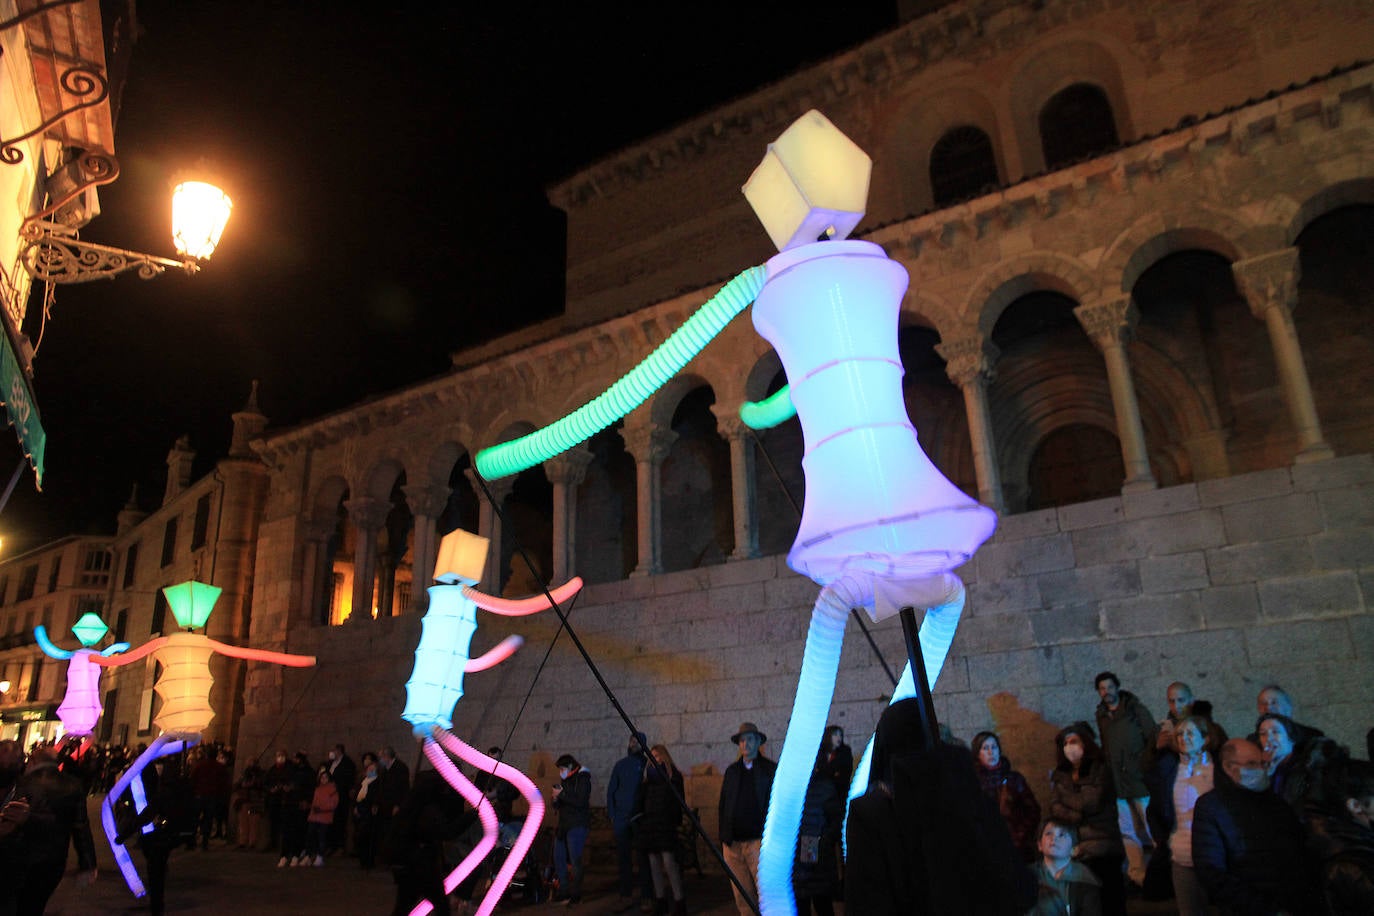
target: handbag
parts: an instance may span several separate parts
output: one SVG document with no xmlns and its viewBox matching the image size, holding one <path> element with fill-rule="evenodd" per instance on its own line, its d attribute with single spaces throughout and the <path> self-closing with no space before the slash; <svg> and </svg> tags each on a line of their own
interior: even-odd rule
<svg viewBox="0 0 1374 916">
<path fill-rule="evenodd" d="M 818 863 L 821 837 L 802 835 L 798 838 L 797 861 L 801 864 L 812 865 Z"/>
</svg>

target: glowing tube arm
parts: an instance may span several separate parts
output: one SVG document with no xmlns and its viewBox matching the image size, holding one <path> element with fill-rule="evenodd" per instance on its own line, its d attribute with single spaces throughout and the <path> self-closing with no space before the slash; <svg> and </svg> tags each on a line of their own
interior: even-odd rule
<svg viewBox="0 0 1374 916">
<path fill-rule="evenodd" d="M 168 637 L 162 636 L 151 640 L 138 648 L 116 656 L 107 656 L 103 654 L 92 656 L 91 662 L 102 667 L 116 667 L 128 664 L 141 659 L 155 652 L 168 642 Z"/>
<path fill-rule="evenodd" d="M 609 426 L 639 406 L 701 351 L 724 327 L 756 298 L 765 280 L 765 268 L 753 267 L 740 273 L 704 304 L 679 328 L 628 373 L 591 401 L 554 423 L 526 436 L 478 451 L 475 463 L 481 477 L 492 480 L 518 473 L 557 455 Z"/>
<path fill-rule="evenodd" d="M 100 655 L 106 657 L 121 653 L 127 652 L 131 647 L 129 643 L 125 642 L 118 642 L 113 644 L 105 649 L 100 651 Z"/>
<path fill-rule="evenodd" d="M 445 752 L 445 748 L 436 742 L 433 737 L 427 737 L 423 744 L 424 752 L 440 775 L 476 810 L 483 829 L 483 837 L 463 860 L 447 876 L 443 884 L 445 894 L 451 894 L 495 847 L 499 828 L 499 824 L 491 802 L 477 787 L 462 774 Z M 410 916 L 424 916 L 433 911 L 433 904 L 427 899 L 422 899 L 410 912 Z M 436 727 L 434 733 L 442 733 L 442 729 Z M 466 755 L 459 755 L 466 761 Z"/>
<path fill-rule="evenodd" d="M 43 625 L 39 625 L 34 628 L 34 633 L 37 644 L 44 653 L 50 657 L 60 660 L 68 660 L 72 658 L 74 652 L 58 648 L 49 638 Z"/>
<path fill-rule="evenodd" d="M 135 897 L 143 897 L 146 891 L 135 866 L 124 844 L 118 841 L 118 833 L 112 808 L 121 795 L 136 782 L 141 786 L 141 774 L 148 765 L 159 757 L 180 752 L 184 747 L 198 742 L 198 736 L 168 733 L 159 736 L 125 771 L 116 781 L 101 805 L 101 820 L 116 863 Z"/>
<path fill-rule="evenodd" d="M 317 661 L 315 656 L 294 655 L 280 652 L 236 646 L 219 642 L 215 640 L 209 640 L 210 645 L 224 655 L 248 660 L 268 662 L 290 667 L 310 667 L 316 665 Z"/>
<path fill-rule="evenodd" d="M 505 638 L 497 646 L 480 656 L 469 660 L 464 667 L 465 673 L 483 671 L 496 665 L 513 655 L 524 644 L 524 639 L 516 634 Z"/>
<path fill-rule="evenodd" d="M 792 868 L 807 786 L 824 731 L 838 673 L 845 627 L 851 607 L 860 606 L 872 600 L 871 583 L 846 577 L 823 587 L 814 607 L 787 736 L 773 782 L 761 846 L 758 873 L 759 901 L 764 916 L 797 913 L 792 884 Z"/>
<path fill-rule="evenodd" d="M 740 418 L 751 429 L 760 430 L 773 428 L 797 415 L 796 407 L 792 400 L 789 385 L 785 385 L 778 392 L 761 401 L 742 403 L 739 412 Z"/>
<path fill-rule="evenodd" d="M 521 599 L 507 599 L 485 594 L 469 586 L 464 586 L 462 590 L 464 596 L 483 609 L 496 614 L 506 616 L 523 616 L 543 611 L 550 608 L 547 596 L 537 595 Z M 580 577 L 574 577 L 564 584 L 552 589 L 550 593 L 556 603 L 560 605 L 572 598 L 584 585 Z"/>
</svg>

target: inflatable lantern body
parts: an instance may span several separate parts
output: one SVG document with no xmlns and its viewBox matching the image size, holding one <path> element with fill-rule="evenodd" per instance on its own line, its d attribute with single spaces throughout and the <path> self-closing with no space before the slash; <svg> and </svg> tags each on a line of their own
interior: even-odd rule
<svg viewBox="0 0 1374 916">
<path fill-rule="evenodd" d="M 793 710 L 770 801 L 759 863 L 760 902 L 765 915 L 796 913 L 790 876 L 805 792 L 832 698 L 849 609 L 863 606 L 876 621 L 907 607 L 928 609 L 921 633 L 932 681 L 938 675 L 963 603 L 963 587 L 952 569 L 966 562 L 995 529 L 996 516 L 950 483 L 925 455 L 906 412 L 897 340 L 900 306 L 909 281 L 905 269 L 872 243 L 842 240 L 863 216 L 870 168 L 868 157 L 818 112 L 805 114 L 777 139 L 743 191 L 781 252 L 767 263 L 767 279 L 754 304 L 752 321 L 781 357 L 804 436 L 806 497 L 798 533 L 787 563 L 823 587 L 814 609 Z"/>
<path fill-rule="evenodd" d="M 524 642 L 519 636 L 509 636 L 478 658 L 470 658 L 471 643 L 477 628 L 477 608 L 508 616 L 524 616 L 550 608 L 545 596 L 513 601 L 487 595 L 474 589 L 485 563 L 488 539 L 457 529 L 443 538 L 435 565 L 437 585 L 428 589 L 430 600 L 415 655 L 415 665 L 406 686 L 407 702 L 402 715 L 423 743 L 423 751 L 444 779 L 476 810 L 483 829 L 482 839 L 444 880 L 444 893 L 452 893 L 495 847 L 500 827 L 490 800 L 457 768 L 452 757 L 512 783 L 526 800 L 529 810 L 509 853 L 477 909 L 477 916 L 488 916 L 494 911 L 530 848 L 542 822 L 544 803 L 538 788 L 523 773 L 480 752 L 450 733 L 454 706 L 462 696 L 465 673 L 485 670 L 510 657 Z M 555 602 L 567 601 L 581 588 L 581 580 L 576 578 L 550 592 Z M 423 916 L 434 908 L 430 901 L 422 900 L 411 912 L 411 916 Z"/>
<path fill-rule="evenodd" d="M 178 632 L 154 639 L 135 650 L 119 657 L 92 657 L 91 662 L 102 667 L 113 667 L 131 663 L 151 655 L 163 668 L 153 687 L 162 704 L 154 721 L 161 733 L 118 779 L 102 804 L 101 819 L 117 865 L 134 895 L 142 898 L 146 891 L 124 844 L 129 839 L 118 834 L 113 808 L 126 789 L 132 794 L 139 815 L 147 806 L 141 774 L 156 759 L 196 745 L 215 714 L 207 699 L 213 682 L 208 659 L 216 653 L 247 660 L 262 661 L 294 667 L 314 666 L 314 657 L 232 646 L 193 632 Z M 177 623 L 187 629 L 204 627 L 222 590 L 206 583 L 191 581 L 162 589 Z M 146 824 L 141 832 L 152 832 L 152 824 Z"/>
<path fill-rule="evenodd" d="M 71 651 L 61 649 L 52 643 L 42 625 L 34 627 L 36 642 L 44 653 L 55 659 L 69 661 L 66 676 L 67 687 L 62 701 L 57 710 L 58 717 L 66 734 L 87 738 L 93 733 L 95 725 L 103 711 L 99 686 L 101 668 L 90 660 L 92 656 L 106 657 L 128 650 L 129 643 L 119 642 L 99 651 L 92 648 L 109 630 L 97 614 L 87 612 L 73 625 L 72 630 L 82 644 L 81 648 Z"/>
</svg>

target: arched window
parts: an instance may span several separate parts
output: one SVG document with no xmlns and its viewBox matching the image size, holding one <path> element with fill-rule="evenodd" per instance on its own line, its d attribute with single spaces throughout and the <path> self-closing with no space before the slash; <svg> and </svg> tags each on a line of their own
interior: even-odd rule
<svg viewBox="0 0 1374 916">
<path fill-rule="evenodd" d="M 1039 127 L 1046 168 L 1054 170 L 1113 148 L 1119 143 L 1114 117 L 1109 100 L 1102 88 L 1086 83 L 1078 83 L 1065 88 L 1050 98 L 1040 112 Z"/>
<path fill-rule="evenodd" d="M 930 158 L 930 178 L 934 202 L 937 207 L 943 207 L 980 193 L 991 186 L 995 187 L 999 182 L 999 175 L 991 141 L 988 135 L 977 127 L 965 125 L 948 130 L 934 145 Z"/>
</svg>

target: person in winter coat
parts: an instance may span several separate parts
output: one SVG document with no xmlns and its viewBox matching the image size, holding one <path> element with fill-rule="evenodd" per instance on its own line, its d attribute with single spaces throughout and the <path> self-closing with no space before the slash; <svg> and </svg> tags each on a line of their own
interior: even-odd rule
<svg viewBox="0 0 1374 916">
<path fill-rule="evenodd" d="M 929 749 L 917 698 L 896 701 L 883 712 L 875 734 L 868 791 L 851 802 L 847 827 L 848 853 L 845 881 L 845 911 L 866 916 L 956 916 L 963 914 L 1023 913 L 1035 903 L 1034 881 L 1011 841 L 1005 822 L 979 789 L 970 752 L 966 748 L 941 743 Z"/>
<path fill-rule="evenodd" d="M 1341 772 L 1332 775 L 1333 795 L 1342 799 L 1324 814 L 1310 819 L 1308 848 L 1317 867 L 1323 896 L 1329 916 L 1363 916 L 1374 912 L 1374 762 L 1352 759 L 1340 767 Z"/>
<path fill-rule="evenodd" d="M 828 725 L 824 734 L 822 746 L 825 768 L 831 779 L 840 798 L 847 800 L 853 771 L 853 753 L 849 745 L 845 743 L 843 727 L 836 724 Z"/>
<path fill-rule="evenodd" d="M 647 737 L 640 731 L 629 736 L 625 755 L 614 764 L 607 786 L 606 811 L 612 827 L 617 856 L 618 890 L 624 904 L 630 903 L 636 887 L 635 874 L 636 851 L 631 824 L 641 783 L 645 774 Z M 645 902 L 653 898 L 654 886 L 647 867 L 641 857 L 639 889 Z"/>
<path fill-rule="evenodd" d="M 590 824 L 591 776 L 571 754 L 564 754 L 555 762 L 559 769 L 561 781 L 553 790 L 553 806 L 558 813 L 554 847 L 554 859 L 560 887 L 559 896 L 572 905 L 580 902 L 584 868 L 583 855 Z"/>
<path fill-rule="evenodd" d="M 684 781 L 665 745 L 656 745 L 651 749 L 652 761 L 645 764 L 641 772 L 641 781 L 635 804 L 635 844 L 647 857 L 652 879 L 656 913 L 686 916 L 685 899 L 680 866 L 678 861 L 679 835 L 683 814 Z M 671 908 L 668 896 L 671 890 Z"/>
<path fill-rule="evenodd" d="M 1096 720 L 1102 748 L 1109 764 L 1116 797 L 1118 824 L 1128 864 L 1128 878 L 1137 885 L 1143 885 L 1146 871 L 1143 847 L 1153 845 L 1146 819 L 1150 798 L 1145 776 L 1149 760 L 1153 755 L 1157 726 L 1151 713 L 1134 694 L 1120 689 L 1119 679 L 1111 671 L 1102 671 L 1095 677 L 1095 687 L 1101 699 L 1096 711 Z"/>
<path fill-rule="evenodd" d="M 282 844 L 278 867 L 295 866 L 305 863 L 305 851 L 308 816 L 314 789 L 315 780 L 314 773 L 304 752 L 298 752 L 288 766 L 289 780 L 282 804 Z"/>
<path fill-rule="evenodd" d="M 232 808 L 236 816 L 235 835 L 238 849 L 256 849 L 258 845 L 260 828 L 264 812 L 265 791 L 263 770 L 254 762 L 250 762 L 235 785 Z"/>
<path fill-rule="evenodd" d="M 369 751 L 362 755 L 362 773 L 357 786 L 353 789 L 351 803 L 354 826 L 354 843 L 362 870 L 369 870 L 374 867 L 379 839 L 376 835 L 371 790 L 378 778 L 380 770 L 377 757 Z"/>
<path fill-rule="evenodd" d="M 997 806 L 1009 829 L 1014 843 L 1028 863 L 1033 862 L 1039 857 L 1036 831 L 1041 819 L 1040 806 L 1023 775 L 1012 769 L 1010 760 L 1001 754 L 1000 741 L 994 733 L 985 731 L 976 735 L 970 746 L 976 762 L 978 779 L 983 794 Z"/>
<path fill-rule="evenodd" d="M 1062 729 L 1056 737 L 1057 765 L 1051 774 L 1050 817 L 1078 829 L 1078 842 L 1074 856 L 1090 869 L 1102 885 L 1102 908 L 1105 916 L 1125 916 L 1125 892 L 1122 874 L 1124 853 L 1117 815 L 1116 799 L 1110 772 L 1088 724 L 1080 721 Z"/>
<path fill-rule="evenodd" d="M 1037 881 L 1038 895 L 1036 905 L 1026 916 L 1102 916 L 1100 883 L 1090 869 L 1072 859 L 1072 851 L 1078 842 L 1074 827 L 1049 817 L 1040 827 L 1038 845 L 1040 860 L 1031 867 Z"/>
<path fill-rule="evenodd" d="M 191 782 L 182 776 L 179 758 L 173 755 L 158 759 L 149 770 L 144 771 L 147 795 L 148 804 L 137 820 L 139 844 L 144 856 L 147 876 L 145 884 L 151 916 L 161 916 L 165 911 L 165 891 L 171 852 L 194 838 L 197 827 L 199 809 Z M 154 829 L 148 833 L 141 833 L 142 824 L 153 823 Z M 150 771 L 155 774 L 153 779 L 147 778 Z"/>
<path fill-rule="evenodd" d="M 338 791 L 327 768 L 321 768 L 318 774 L 309 812 L 307 818 L 307 836 L 306 853 L 297 864 L 306 865 L 313 859 L 313 864 L 318 867 L 324 865 L 329 835 L 340 800 Z"/>
<path fill-rule="evenodd" d="M 836 851 L 843 829 L 844 803 L 835 786 L 831 761 L 832 747 L 828 741 L 821 745 L 806 791 L 793 870 L 793 888 L 799 916 L 806 916 L 813 912 L 818 916 L 834 916 L 833 902 L 839 883 Z"/>
<path fill-rule="evenodd" d="M 404 800 L 387 823 L 387 831 L 380 844 L 379 859 L 392 869 L 397 891 L 392 916 L 406 916 L 423 900 L 429 900 L 434 916 L 450 916 L 449 896 L 444 889 L 444 881 L 449 868 L 443 856 L 443 843 L 463 834 L 476 818 L 455 790 L 434 770 L 417 771 L 412 787 L 407 779 L 408 790 Z"/>
<path fill-rule="evenodd" d="M 1215 771 L 1210 720 L 1189 714 L 1178 720 L 1173 730 L 1175 745 L 1173 752 L 1159 755 L 1151 781 L 1159 788 L 1153 795 L 1150 809 L 1151 825 L 1154 836 L 1168 839 L 1156 852 L 1150 870 L 1153 875 L 1167 864 L 1174 897 L 1180 916 L 1202 916 L 1208 911 L 1206 894 L 1193 866 L 1192 843 L 1193 818 L 1198 799 L 1215 787 Z"/>
</svg>

